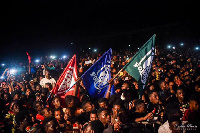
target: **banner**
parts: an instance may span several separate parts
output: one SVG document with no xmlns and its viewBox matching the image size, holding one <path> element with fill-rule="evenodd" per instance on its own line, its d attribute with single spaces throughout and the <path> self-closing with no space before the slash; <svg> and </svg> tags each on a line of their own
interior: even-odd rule
<svg viewBox="0 0 200 133">
<path fill-rule="evenodd" d="M 94 98 L 100 98 L 104 97 L 104 95 L 107 90 L 109 86 L 107 85 L 109 84 L 108 82 L 111 78 L 110 67 L 111 63 L 112 49 L 110 48 L 109 50 L 102 55 L 100 59 L 93 64 L 81 77 L 82 77 L 83 83 L 87 90 L 90 96 Z"/>
<path fill-rule="evenodd" d="M 126 71 L 133 77 L 137 80 L 139 84 L 143 84 L 142 85 L 141 89 L 142 88 L 144 89 L 146 82 L 148 78 L 149 73 L 151 69 L 152 63 L 154 57 L 155 51 L 155 36 L 157 35 L 153 35 L 139 50 L 132 58 L 124 67 L 125 71 Z M 140 92 L 143 90 L 139 90 Z"/>
<path fill-rule="evenodd" d="M 71 87 L 73 86 L 77 79 L 77 67 L 76 56 L 75 54 L 69 62 L 67 66 L 59 78 L 56 84 L 56 85 L 52 91 L 52 93 L 53 93 L 60 97 L 64 103 L 63 99 L 64 100 L 66 95 L 73 95 L 73 91 L 75 88 L 75 86 Z M 69 89 L 70 87 L 70 91 Z M 79 95 L 79 92 L 78 93 Z"/>
</svg>

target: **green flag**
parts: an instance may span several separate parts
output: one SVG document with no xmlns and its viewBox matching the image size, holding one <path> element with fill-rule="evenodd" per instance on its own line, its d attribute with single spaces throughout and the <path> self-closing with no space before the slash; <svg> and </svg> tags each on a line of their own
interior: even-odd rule
<svg viewBox="0 0 200 133">
<path fill-rule="evenodd" d="M 125 70 L 133 77 L 137 80 L 139 84 L 142 84 L 142 88 L 144 89 L 146 82 L 148 78 L 149 73 L 151 69 L 151 65 L 155 54 L 155 37 L 156 35 L 154 34 L 139 50 L 131 59 L 123 68 Z M 139 90 L 140 92 L 142 91 L 140 90 Z"/>
</svg>

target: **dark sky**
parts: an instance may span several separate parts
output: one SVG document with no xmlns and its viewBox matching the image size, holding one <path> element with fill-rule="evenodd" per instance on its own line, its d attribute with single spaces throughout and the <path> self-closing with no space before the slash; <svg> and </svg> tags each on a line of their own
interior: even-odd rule
<svg viewBox="0 0 200 133">
<path fill-rule="evenodd" d="M 190 44 L 198 43 L 199 37 L 199 23 L 198 19 L 199 15 L 199 9 L 198 4 L 192 1 L 162 0 L 67 0 L 63 1 L 59 0 L 0 0 L 0 6 L 1 10 L 0 15 L 0 49 L 1 54 L 0 59 L 2 61 L 26 58 L 26 50 L 34 57 L 45 54 L 47 55 L 54 53 L 61 54 L 66 52 L 70 52 L 72 47 L 76 47 L 73 52 L 78 53 L 79 49 L 77 47 L 84 49 L 91 47 L 96 47 L 102 49 L 126 47 L 130 44 L 135 45 L 135 47 L 141 47 L 153 34 L 157 34 L 156 41 L 157 45 L 165 45 L 168 43 L 177 43 L 184 42 Z M 69 45 L 72 41 L 74 46 Z"/>
</svg>

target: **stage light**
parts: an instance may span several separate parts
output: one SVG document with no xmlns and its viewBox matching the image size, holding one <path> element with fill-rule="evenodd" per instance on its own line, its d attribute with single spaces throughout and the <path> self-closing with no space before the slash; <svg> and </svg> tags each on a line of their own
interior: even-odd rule
<svg viewBox="0 0 200 133">
<path fill-rule="evenodd" d="M 171 45 L 168 45 L 167 48 L 170 49 L 171 47 Z"/>
<path fill-rule="evenodd" d="M 97 52 L 97 49 L 94 49 L 94 52 Z"/>
<path fill-rule="evenodd" d="M 57 57 L 53 55 L 49 57 L 52 59 L 55 59 Z"/>
<path fill-rule="evenodd" d="M 185 44 L 182 43 L 179 45 L 183 46 Z"/>
<path fill-rule="evenodd" d="M 36 59 L 35 62 L 38 63 L 41 61 L 38 59 Z"/>
<path fill-rule="evenodd" d="M 129 47 L 131 46 L 130 44 Z"/>
<path fill-rule="evenodd" d="M 2 65 L 1 63 L 1 66 L 5 66 L 4 62 Z"/>
<path fill-rule="evenodd" d="M 68 56 L 65 55 L 64 54 L 62 58 L 64 59 Z"/>
<path fill-rule="evenodd" d="M 138 50 L 140 49 L 139 47 Z"/>
<path fill-rule="evenodd" d="M 90 47 L 89 50 L 91 49 Z"/>
<path fill-rule="evenodd" d="M 175 47 L 172 48 L 175 49 Z"/>
<path fill-rule="evenodd" d="M 199 50 L 199 47 L 194 48 L 197 50 Z"/>
<path fill-rule="evenodd" d="M 11 69 L 10 72 L 11 75 L 16 75 L 17 71 L 16 69 Z"/>
</svg>

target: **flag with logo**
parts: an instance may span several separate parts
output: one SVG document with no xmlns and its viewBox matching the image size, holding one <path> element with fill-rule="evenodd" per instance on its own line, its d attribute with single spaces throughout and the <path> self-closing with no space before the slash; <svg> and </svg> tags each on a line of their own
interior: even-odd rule
<svg viewBox="0 0 200 133">
<path fill-rule="evenodd" d="M 86 89 L 91 97 L 94 98 L 100 98 L 104 97 L 104 96 L 108 89 L 109 85 L 109 83 L 108 83 L 111 78 L 110 68 L 111 64 L 112 49 L 111 48 L 101 56 L 85 73 L 81 76 L 83 81 L 83 83 L 86 88 Z M 111 88 L 111 92 L 113 92 L 113 88 Z"/>
<path fill-rule="evenodd" d="M 73 86 L 75 83 L 77 79 L 77 68 L 76 55 L 74 55 L 61 75 L 58 80 L 55 87 L 53 88 L 52 93 L 53 93 L 60 97 L 61 99 L 62 104 L 65 104 L 64 101 L 66 95 L 73 95 L 73 91 L 75 88 L 75 86 Z"/>
<path fill-rule="evenodd" d="M 127 71 L 129 74 L 130 75 L 136 79 L 141 87 L 139 89 L 140 95 L 143 90 L 146 84 L 146 82 L 148 78 L 149 73 L 151 69 L 152 63 L 155 53 L 155 36 L 157 35 L 153 35 L 139 50 L 131 59 L 124 67 L 125 71 Z"/>
</svg>

